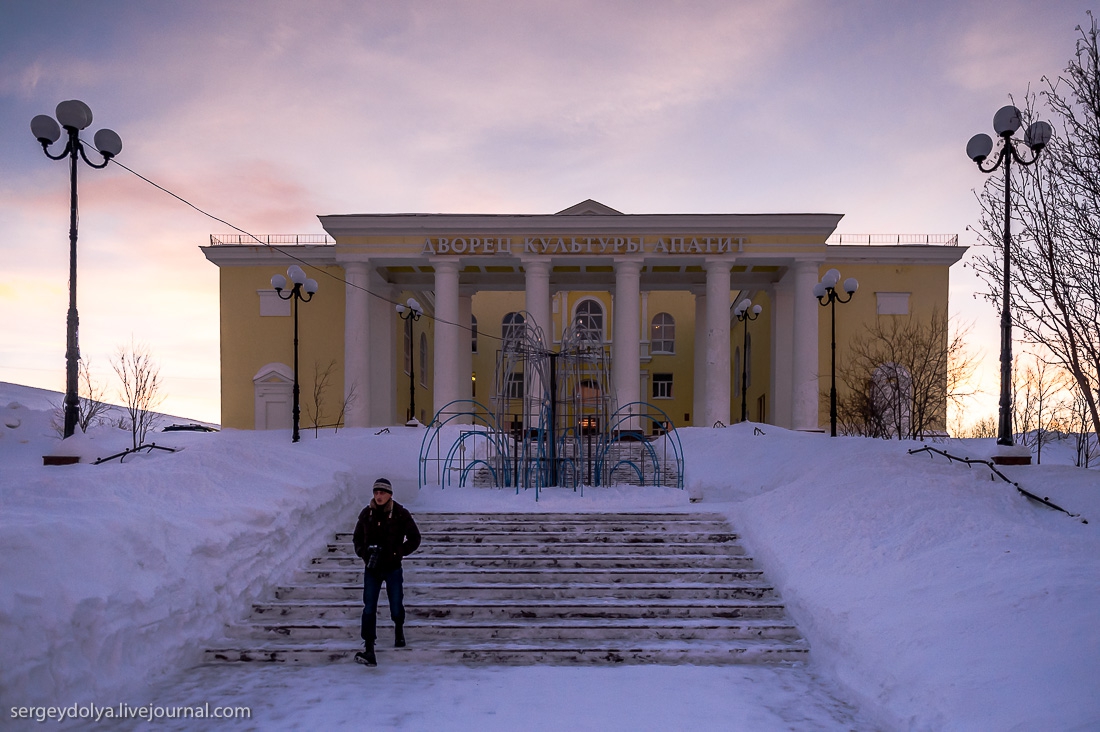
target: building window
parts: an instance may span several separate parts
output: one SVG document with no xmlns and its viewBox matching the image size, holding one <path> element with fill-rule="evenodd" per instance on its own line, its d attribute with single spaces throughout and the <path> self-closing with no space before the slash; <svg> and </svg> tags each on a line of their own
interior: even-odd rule
<svg viewBox="0 0 1100 732">
<path fill-rule="evenodd" d="M 420 337 L 420 369 L 419 378 L 421 386 L 427 386 L 427 381 L 426 376 L 428 361 L 428 346 L 426 334 L 422 333 Z"/>
<path fill-rule="evenodd" d="M 471 315 L 471 352 L 476 354 L 478 351 L 478 329 L 476 316 Z"/>
<path fill-rule="evenodd" d="M 650 336 L 652 353 L 671 354 L 675 352 L 675 322 L 673 316 L 666 312 L 659 313 L 653 318 Z"/>
<path fill-rule="evenodd" d="M 604 312 L 602 304 L 598 301 L 593 299 L 585 299 L 578 304 L 575 313 L 574 320 L 578 325 L 579 329 L 588 336 L 602 341 L 604 333 Z"/>
<path fill-rule="evenodd" d="M 670 399 L 673 395 L 673 374 L 669 373 L 657 373 L 653 375 L 652 383 L 653 385 L 653 398 L 658 399 Z"/>
<path fill-rule="evenodd" d="M 876 311 L 878 315 L 905 315 L 909 314 L 909 307 L 910 293 L 906 292 L 876 292 Z"/>
<path fill-rule="evenodd" d="M 522 400 L 524 396 L 524 374 L 521 372 L 510 374 L 505 391 L 505 398 L 512 400 Z"/>
<path fill-rule="evenodd" d="M 502 320 L 502 338 L 504 342 L 503 346 L 506 351 L 511 345 L 513 348 L 521 341 L 524 330 L 524 317 L 521 313 L 515 312 L 508 312 Z"/>
</svg>

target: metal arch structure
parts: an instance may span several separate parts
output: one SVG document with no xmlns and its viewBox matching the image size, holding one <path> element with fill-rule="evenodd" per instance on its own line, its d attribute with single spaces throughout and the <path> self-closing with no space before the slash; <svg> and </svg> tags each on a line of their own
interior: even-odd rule
<svg viewBox="0 0 1100 732">
<path fill-rule="evenodd" d="M 617 408 L 611 383 L 610 345 L 580 317 L 563 331 L 559 352 L 552 352 L 543 331 L 522 311 L 523 324 L 515 324 L 498 353 L 489 408 L 473 400 L 458 400 L 445 406 L 434 417 L 421 445 L 419 485 L 451 486 L 457 484 L 534 490 L 537 501 L 540 490 L 553 485 L 581 491 L 586 487 L 618 484 L 661 485 L 683 489 L 684 460 L 682 448 L 672 420 L 661 409 L 640 401 Z M 635 425 L 650 426 L 650 437 Z"/>
</svg>

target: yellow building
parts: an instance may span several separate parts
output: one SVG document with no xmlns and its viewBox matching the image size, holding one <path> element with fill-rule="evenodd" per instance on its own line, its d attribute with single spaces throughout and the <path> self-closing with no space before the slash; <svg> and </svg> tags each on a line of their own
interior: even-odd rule
<svg viewBox="0 0 1100 732">
<path fill-rule="evenodd" d="M 229 428 L 268 429 L 289 427 L 293 370 L 292 303 L 279 298 L 269 281 L 297 262 L 319 285 L 313 300 L 298 305 L 302 424 L 398 425 L 411 416 L 427 424 L 442 406 L 461 398 L 490 403 L 503 339 L 520 322 L 537 325 L 551 353 L 578 316 L 610 348 L 610 394 L 619 405 L 643 401 L 659 407 L 676 426 L 731 424 L 745 411 L 750 420 L 795 429 L 818 429 L 827 422 L 831 342 L 829 308 L 821 307 L 813 289 L 830 268 L 859 280 L 859 290 L 837 315 L 837 352 L 876 318 L 947 312 L 949 269 L 965 252 L 956 239 L 829 244 L 840 214 L 623 214 L 592 200 L 551 215 L 387 214 L 321 216 L 325 237 L 213 237 L 203 253 L 220 268 L 222 423 Z M 412 297 L 422 304 L 426 317 L 404 322 L 394 307 Z M 744 298 L 762 310 L 747 326 L 733 315 Z"/>
</svg>

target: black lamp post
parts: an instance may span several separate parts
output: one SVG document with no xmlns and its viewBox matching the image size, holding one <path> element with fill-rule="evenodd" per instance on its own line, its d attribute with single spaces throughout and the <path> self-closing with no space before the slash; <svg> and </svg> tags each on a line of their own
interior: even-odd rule
<svg viewBox="0 0 1100 732">
<path fill-rule="evenodd" d="M 744 323 L 744 334 L 742 354 L 741 395 L 741 422 L 747 421 L 747 387 L 748 353 L 748 323 L 758 318 L 762 310 L 760 305 L 752 306 L 750 300 L 746 298 L 739 303 L 735 309 L 735 315 L 738 321 Z"/>
<path fill-rule="evenodd" d="M 822 306 L 829 306 L 831 311 L 831 376 L 830 399 L 830 433 L 832 437 L 836 437 L 837 411 L 836 371 L 835 363 L 836 359 L 835 306 L 836 302 L 846 303 L 851 300 L 858 287 L 858 281 L 854 278 L 847 278 L 842 285 L 848 298 L 842 299 L 835 289 L 840 277 L 839 270 L 831 269 L 824 274 L 821 281 L 814 286 L 813 293 Z"/>
<path fill-rule="evenodd" d="M 1002 141 L 1002 146 L 996 158 L 988 168 L 981 164 L 988 158 L 993 148 L 993 140 L 985 133 L 972 136 L 967 145 L 967 154 L 983 173 L 993 173 L 1003 162 L 1004 172 L 1003 282 L 1001 317 L 1001 386 L 997 445 L 1013 446 L 1011 381 L 1012 377 L 1012 326 L 1010 312 L 1010 234 L 1011 188 L 1010 167 L 1013 160 L 1025 167 L 1036 162 L 1041 151 L 1052 137 L 1052 128 L 1047 122 L 1037 121 L 1028 126 L 1023 143 L 1032 150 L 1031 160 L 1022 159 L 1017 149 L 1019 142 L 1011 136 L 1021 127 L 1021 112 L 1016 106 L 1009 105 L 998 110 L 994 117 L 993 124 L 995 131 Z"/>
<path fill-rule="evenodd" d="M 410 349 L 409 354 L 410 398 L 408 423 L 415 420 L 415 350 L 413 340 L 413 321 L 419 320 L 423 312 L 421 305 L 414 298 L 409 297 L 406 304 L 396 304 L 396 311 L 405 322 L 407 340 Z"/>
<path fill-rule="evenodd" d="M 94 136 L 93 145 L 103 157 L 103 162 L 98 164 L 89 161 L 79 134 L 92 123 L 92 112 L 86 104 L 77 100 L 59 102 L 56 108 L 56 120 L 48 115 L 37 115 L 31 121 L 31 129 L 47 157 L 58 161 L 68 156 L 70 163 L 70 249 L 69 304 L 67 316 L 66 375 L 66 392 L 64 400 L 64 438 L 73 436 L 78 421 L 79 407 L 78 384 L 78 363 L 80 359 L 78 336 L 79 319 L 76 302 L 77 270 L 77 184 L 78 154 L 91 168 L 103 169 L 113 157 L 121 153 L 122 143 L 118 134 L 109 129 L 100 129 Z M 50 154 L 49 146 L 61 138 L 63 127 L 68 139 L 65 149 L 57 155 Z"/>
<path fill-rule="evenodd" d="M 299 366 L 298 309 L 298 302 L 310 302 L 318 289 L 318 284 L 315 280 L 307 278 L 301 267 L 295 264 L 288 268 L 287 275 L 294 287 L 284 296 L 283 291 L 287 285 L 287 278 L 281 275 L 276 275 L 271 278 L 271 284 L 280 299 L 292 301 L 294 332 L 293 338 L 294 362 L 293 369 L 294 373 L 293 390 L 293 423 L 292 442 L 297 443 L 300 439 L 299 429 L 300 413 L 300 393 L 298 375 Z"/>
</svg>

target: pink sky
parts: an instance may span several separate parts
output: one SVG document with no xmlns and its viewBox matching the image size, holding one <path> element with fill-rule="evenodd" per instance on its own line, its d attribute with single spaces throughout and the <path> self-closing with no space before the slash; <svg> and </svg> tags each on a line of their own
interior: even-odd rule
<svg viewBox="0 0 1100 732">
<path fill-rule="evenodd" d="M 47 160 L 29 130 L 29 120 L 66 99 L 83 99 L 95 113 L 91 131 L 110 126 L 124 139 L 121 162 L 211 213 L 253 233 L 321 233 L 317 214 L 388 212 L 551 213 L 591 197 L 624 212 L 843 212 L 839 233 L 958 234 L 963 245 L 973 245 L 977 206 L 972 193 L 985 180 L 963 154 L 970 135 L 990 131 L 993 112 L 1067 65 L 1087 6 L 1076 2 L 665 2 L 93 2 L 4 1 L 0 12 L 0 380 L 64 390 L 65 311 L 67 306 L 68 180 L 65 164 Z M 166 412 L 213 421 L 219 420 L 217 270 L 198 251 L 210 234 L 230 231 L 114 165 L 100 172 L 81 165 L 79 296 L 81 351 L 101 380 L 113 384 L 110 356 L 131 338 L 149 344 L 166 377 Z M 971 296 L 983 286 L 960 264 L 953 270 L 952 313 L 975 326 L 972 341 L 984 358 L 982 413 L 996 413 L 998 322 L 996 310 Z"/>
</svg>

